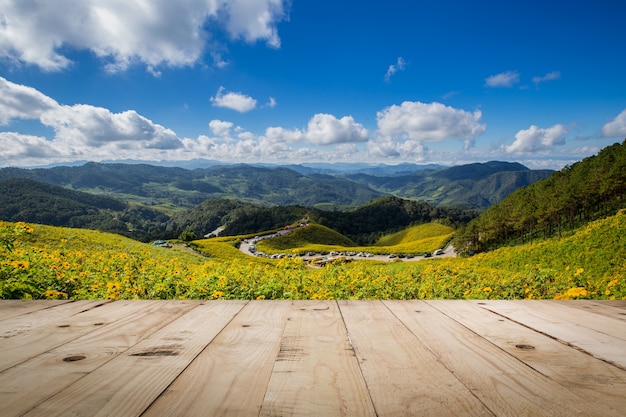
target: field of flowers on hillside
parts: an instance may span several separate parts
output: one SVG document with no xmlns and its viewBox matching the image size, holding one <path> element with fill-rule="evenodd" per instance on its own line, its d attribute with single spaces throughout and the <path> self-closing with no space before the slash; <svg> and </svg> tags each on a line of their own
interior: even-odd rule
<svg viewBox="0 0 626 417">
<path fill-rule="evenodd" d="M 604 299 L 626 299 L 626 211 L 621 211 L 615 216 L 592 223 L 566 238 L 499 250 L 469 258 L 430 259 L 416 262 L 376 262 L 367 260 L 333 264 L 313 270 L 303 260 L 286 258 L 278 260 L 259 259 L 241 254 L 228 239 L 212 239 L 198 242 L 202 255 L 188 250 L 170 249 L 155 247 L 112 234 L 88 230 L 61 228 L 30 224 L 0 222 L 0 298 L 45 299 L 294 299 L 415 299 L 432 298 L 455 299 L 526 299 L 530 298 L 569 299 L 583 298 Z"/>
</svg>

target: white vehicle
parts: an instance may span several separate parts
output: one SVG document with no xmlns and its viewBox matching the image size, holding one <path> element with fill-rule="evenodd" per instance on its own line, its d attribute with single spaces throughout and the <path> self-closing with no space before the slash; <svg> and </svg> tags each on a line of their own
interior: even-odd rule
<svg viewBox="0 0 626 417">
<path fill-rule="evenodd" d="M 443 249 L 437 249 L 437 250 L 433 252 L 433 255 L 437 256 L 439 255 L 443 255 L 444 253 Z"/>
</svg>

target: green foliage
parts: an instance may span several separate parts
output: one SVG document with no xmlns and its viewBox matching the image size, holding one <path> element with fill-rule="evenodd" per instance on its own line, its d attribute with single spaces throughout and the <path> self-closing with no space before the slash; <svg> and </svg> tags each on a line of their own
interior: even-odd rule
<svg viewBox="0 0 626 417">
<path fill-rule="evenodd" d="M 350 239 L 322 225 L 312 223 L 307 226 L 295 228 L 292 232 L 279 237 L 261 241 L 257 243 L 257 248 L 261 251 L 270 254 L 283 252 L 287 251 L 291 252 L 309 250 L 314 247 L 317 248 L 342 248 L 353 247 L 356 245 Z"/>
<path fill-rule="evenodd" d="M 90 228 L 118 233 L 141 240 L 149 240 L 153 238 L 167 236 L 167 225 L 169 221 L 169 217 L 158 211 L 125 203 L 115 199 L 76 191 L 27 179 L 14 178 L 0 181 L 0 219 L 8 221 L 21 221 L 78 228 Z"/>
<path fill-rule="evenodd" d="M 614 216 L 591 223 L 565 239 L 552 239 L 542 243 L 502 249 L 468 258 L 448 258 L 424 260 L 416 262 L 385 262 L 357 261 L 344 264 L 330 264 L 320 269 L 308 269 L 305 263 L 298 259 L 269 260 L 243 255 L 235 246 L 244 236 L 200 240 L 192 243 L 203 255 L 174 248 L 157 248 L 116 235 L 95 231 L 13 223 L 0 223 L 0 234 L 3 243 L 0 247 L 0 298 L 72 298 L 146 299 L 211 298 L 240 299 L 270 298 L 275 299 L 369 299 L 471 298 L 478 299 L 565 298 L 626 299 L 626 211 L 621 211 Z"/>
<path fill-rule="evenodd" d="M 197 239 L 197 237 L 194 231 L 189 229 L 186 229 L 180 234 L 178 239 L 184 242 L 189 242 L 193 240 Z"/>
<path fill-rule="evenodd" d="M 365 184 L 378 191 L 399 197 L 418 200 L 436 206 L 466 209 L 482 210 L 500 201 L 509 194 L 517 189 L 549 176 L 554 171 L 548 170 L 530 170 L 526 167 L 518 163 L 513 163 L 492 161 L 485 163 L 477 163 L 451 167 L 422 170 L 404 175 L 386 177 L 357 174 L 347 176 L 360 183 Z"/>
<path fill-rule="evenodd" d="M 626 142 L 621 144 L 617 143 L 604 149 L 596 156 L 587 158 L 527 187 L 522 187 L 472 221 L 458 233 L 454 246 L 464 252 L 478 252 L 493 249 L 504 245 L 524 243 L 554 236 L 563 236 L 566 231 L 570 232 L 591 220 L 614 214 L 621 208 L 626 207 L 624 196 L 626 189 Z"/>
<path fill-rule="evenodd" d="M 330 212 L 318 213 L 318 222 L 348 237 L 359 245 L 373 245 L 384 235 L 400 231 L 412 225 L 430 223 L 436 220 L 452 226 L 466 223 L 476 216 L 475 212 L 437 207 L 425 203 L 394 197 L 382 197 L 349 212 Z"/>
<path fill-rule="evenodd" d="M 436 223 L 429 223 L 427 224 L 410 227 L 399 232 L 390 235 L 384 236 L 375 244 L 378 246 L 395 246 L 413 242 L 419 240 L 446 235 L 448 236 L 455 232 L 451 227 Z"/>
<path fill-rule="evenodd" d="M 90 163 L 81 166 L 32 169 L 0 168 L 0 179 L 15 178 L 26 178 L 90 193 L 104 194 L 126 202 L 176 210 L 180 208 L 190 209 L 208 199 L 231 199 L 275 206 L 299 205 L 325 210 L 345 210 L 357 207 L 380 196 L 389 195 L 418 200 L 438 206 L 452 206 L 465 209 L 485 209 L 519 187 L 548 176 L 550 171 L 533 171 L 519 164 L 500 162 L 449 167 L 425 169 L 415 165 L 408 167 L 409 173 L 387 172 L 381 167 L 368 170 L 376 175 L 342 173 L 329 171 L 333 175 L 321 175 L 311 169 L 306 175 L 285 167 L 263 167 L 243 165 L 223 165 L 194 170 L 138 164 L 112 164 Z"/>
</svg>

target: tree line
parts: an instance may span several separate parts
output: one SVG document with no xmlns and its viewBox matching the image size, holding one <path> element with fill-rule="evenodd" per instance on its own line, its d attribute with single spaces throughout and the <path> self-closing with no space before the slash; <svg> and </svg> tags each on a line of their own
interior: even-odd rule
<svg viewBox="0 0 626 417">
<path fill-rule="evenodd" d="M 605 148 L 596 155 L 584 159 L 553 174 L 548 178 L 518 189 L 499 203 L 494 205 L 470 222 L 457 233 L 455 240 L 457 250 L 465 253 L 480 252 L 506 245 L 527 243 L 535 239 L 543 239 L 551 237 L 559 237 L 595 219 L 614 214 L 620 209 L 625 207 L 624 195 L 626 187 L 626 141 Z"/>
</svg>

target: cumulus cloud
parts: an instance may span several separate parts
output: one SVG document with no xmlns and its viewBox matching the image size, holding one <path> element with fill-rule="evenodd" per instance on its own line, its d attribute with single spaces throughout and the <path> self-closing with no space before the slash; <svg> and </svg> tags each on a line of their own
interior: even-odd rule
<svg viewBox="0 0 626 417">
<path fill-rule="evenodd" d="M 560 123 L 548 128 L 541 128 L 531 124 L 529 129 L 519 131 L 515 136 L 515 140 L 511 145 L 506 147 L 506 152 L 515 154 L 526 153 L 538 153 L 551 151 L 555 146 L 564 145 L 565 141 L 563 135 L 569 131 Z"/>
<path fill-rule="evenodd" d="M 213 120 L 209 122 L 209 126 L 213 133 L 218 136 L 225 137 L 230 136 L 230 130 L 233 126 L 232 122 L 223 121 L 219 120 Z"/>
<path fill-rule="evenodd" d="M 302 131 L 298 129 L 289 130 L 281 127 L 271 127 L 266 130 L 266 137 L 275 142 L 288 142 L 305 141 L 317 145 L 330 145 L 334 144 L 364 142 L 368 140 L 368 130 L 354 120 L 352 116 L 345 116 L 339 119 L 333 115 L 327 114 L 315 114 L 309 121 L 306 129 Z"/>
<path fill-rule="evenodd" d="M 243 113 L 253 110 L 257 104 L 257 100 L 244 94 L 237 92 L 226 92 L 225 88 L 220 86 L 215 96 L 210 99 L 213 104 L 213 106 L 227 108 Z"/>
<path fill-rule="evenodd" d="M 51 98 L 46 96 L 32 87 L 16 84 L 0 77 L 0 125 L 7 125 L 12 118 L 29 119 L 38 119 L 44 112 L 58 107 L 58 103 Z"/>
<path fill-rule="evenodd" d="M 412 140 L 423 142 L 438 142 L 450 139 L 462 139 L 469 141 L 484 132 L 486 128 L 485 124 L 479 123 L 482 114 L 479 110 L 472 113 L 435 102 L 431 104 L 405 101 L 400 105 L 392 105 L 377 113 L 377 123 L 379 131 L 382 135 L 406 137 Z"/>
<path fill-rule="evenodd" d="M 350 143 L 367 141 L 368 136 L 368 131 L 360 124 L 355 122 L 352 116 L 345 116 L 338 120 L 334 115 L 327 114 L 316 114 L 309 122 L 305 136 L 308 141 L 314 144 L 321 145 L 325 145 L 341 143 Z"/>
<path fill-rule="evenodd" d="M 408 140 L 401 142 L 399 142 L 390 137 L 378 137 L 367 143 L 367 154 L 374 159 L 395 159 L 410 160 L 414 162 L 418 162 L 425 161 L 429 153 L 429 149 L 425 146 L 423 142 L 414 140 Z"/>
<path fill-rule="evenodd" d="M 396 72 L 404 70 L 406 67 L 406 63 L 405 61 L 402 57 L 398 57 L 397 60 L 396 64 L 394 64 L 390 65 L 385 75 L 385 81 L 389 82 L 391 78 Z"/>
<path fill-rule="evenodd" d="M 179 146 L 179 141 L 174 132 L 159 125 L 131 110 L 119 113 L 113 113 L 104 108 L 81 104 L 72 106 L 59 106 L 43 113 L 40 118 L 41 123 L 54 129 L 56 137 L 68 143 L 96 146 L 111 142 L 127 142 L 126 147 L 133 143 L 133 148 L 148 148 L 171 149 Z"/>
<path fill-rule="evenodd" d="M 562 74 L 558 71 L 553 71 L 548 73 L 543 76 L 534 76 L 532 80 L 535 85 L 539 85 L 539 84 L 544 82 L 549 81 L 560 79 L 561 75 Z"/>
<path fill-rule="evenodd" d="M 151 121 L 132 110 L 116 113 L 104 108 L 81 104 L 69 106 L 60 104 L 33 88 L 16 84 L 0 77 L 0 111 L 2 124 L 8 125 L 15 118 L 37 120 L 43 125 L 53 129 L 55 138 L 49 139 L 10 132 L 4 132 L 0 138 L 4 155 L 27 158 L 40 157 L 68 157 L 93 159 L 99 156 L 112 157 L 119 157 L 120 153 L 153 150 L 157 152 L 173 150 L 182 147 L 181 141 L 173 131 Z"/>
<path fill-rule="evenodd" d="M 256 0 L 252 1 L 248 0 L 232 0 L 228 1 L 222 1 L 223 5 L 222 8 L 228 17 L 225 24 L 231 37 L 236 38 L 242 38 L 248 42 L 254 42 L 260 39 L 265 41 L 272 47 L 279 48 L 281 43 L 276 28 L 276 21 L 283 18 L 285 11 L 283 3 L 287 3 L 282 0 Z"/>
<path fill-rule="evenodd" d="M 485 81 L 485 85 L 489 87 L 511 87 L 520 82 L 520 74 L 516 71 L 509 71 L 501 73 L 488 77 Z"/>
<path fill-rule="evenodd" d="M 615 119 L 608 123 L 603 126 L 601 132 L 604 137 L 626 137 L 626 109 L 619 114 Z"/>
<path fill-rule="evenodd" d="M 37 160 L 41 158 L 52 157 L 58 155 L 49 141 L 42 137 L 27 135 L 11 132 L 0 132 L 0 144 L 9 146 L 3 146 L 3 150 L 0 154 L 0 162 L 4 163 L 18 159 L 24 161 L 33 160 Z"/>
<path fill-rule="evenodd" d="M 136 62 L 144 63 L 149 71 L 158 75 L 156 68 L 163 65 L 176 67 L 192 65 L 198 61 L 204 53 L 211 35 L 206 31 L 210 20 L 225 29 L 232 39 L 242 39 L 247 42 L 265 41 L 270 47 L 280 47 L 280 41 L 275 24 L 285 18 L 285 0 L 179 0 L 175 2 L 168 0 L 143 1 L 139 0 L 68 0 L 52 2 L 39 1 L 35 4 L 21 0 L 3 0 L 0 12 L 0 56 L 14 62 L 35 65 L 46 71 L 58 71 L 71 65 L 70 59 L 63 54 L 67 47 L 79 50 L 88 50 L 107 61 L 106 69 L 112 72 L 125 70 L 128 66 Z M 220 59 L 217 63 L 221 65 L 225 62 Z"/>
</svg>

